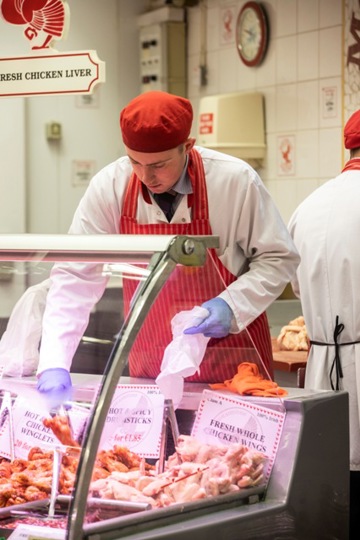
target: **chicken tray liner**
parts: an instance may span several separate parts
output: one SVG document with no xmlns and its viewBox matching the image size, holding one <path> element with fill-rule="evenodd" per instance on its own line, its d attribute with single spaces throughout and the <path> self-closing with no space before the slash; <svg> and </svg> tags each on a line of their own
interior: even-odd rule
<svg viewBox="0 0 360 540">
<path fill-rule="evenodd" d="M 117 510 L 124 513 L 133 513 L 151 509 L 150 505 L 143 503 L 139 503 L 127 501 L 102 499 L 91 497 L 88 500 L 89 507 L 105 508 Z M 13 505 L 1 508 L 0 509 L 0 520 L 13 516 L 17 513 L 35 512 L 39 514 L 43 513 L 45 517 L 50 503 L 50 499 L 42 499 L 37 501 L 31 501 L 26 503 Z M 61 508 L 62 514 L 70 504 L 71 496 L 59 495 L 56 500 L 56 501 Z"/>
<path fill-rule="evenodd" d="M 234 508 L 258 502 L 263 497 L 265 490 L 265 485 L 261 485 L 244 489 L 238 493 L 226 494 L 195 501 L 175 505 L 158 509 L 146 508 L 147 504 L 122 501 L 105 500 L 96 498 L 89 498 L 89 512 L 94 509 L 103 510 L 103 514 L 97 514 L 98 521 L 84 524 L 84 533 L 89 535 L 107 531 L 118 527 L 127 528 L 136 527 L 137 532 L 142 524 L 156 523 L 171 518 L 182 520 L 181 516 L 185 513 L 195 517 L 206 515 L 213 506 L 218 508 L 225 505 L 229 508 Z M 14 505 L 0 509 L 0 530 L 2 534 L 14 530 L 17 525 L 24 523 L 24 519 L 34 517 L 33 524 L 48 526 L 57 521 L 60 527 L 56 528 L 65 528 L 67 520 L 67 511 L 70 501 L 70 497 L 60 495 L 57 500 L 58 504 L 57 509 L 58 511 L 54 518 L 48 518 L 49 499 Z M 114 516 L 115 510 L 119 514 Z"/>
<path fill-rule="evenodd" d="M 126 515 L 116 518 L 111 518 L 105 521 L 94 523 L 84 524 L 84 533 L 88 535 L 114 530 L 114 528 L 121 527 L 123 531 L 126 528 L 133 528 L 139 533 L 143 524 L 144 530 L 148 530 L 148 525 L 151 521 L 154 527 L 158 526 L 158 522 L 163 522 L 169 525 L 169 519 L 172 518 L 176 521 L 181 522 L 183 514 L 189 515 L 193 518 L 201 516 L 208 515 L 210 509 L 215 507 L 218 511 L 222 505 L 229 509 L 256 503 L 263 499 L 266 488 L 265 484 L 258 486 L 249 488 L 245 488 L 236 493 L 219 495 L 195 501 L 176 504 L 170 506 L 130 515 Z M 127 534 L 131 532 L 127 530 Z"/>
<path fill-rule="evenodd" d="M 0 509 L 0 520 L 6 519 L 12 516 L 13 511 L 15 510 L 19 512 L 26 511 L 30 512 L 35 511 L 40 512 L 45 510 L 49 503 L 49 499 L 42 499 L 37 501 L 31 501 L 26 503 L 13 505 L 1 508 Z"/>
</svg>

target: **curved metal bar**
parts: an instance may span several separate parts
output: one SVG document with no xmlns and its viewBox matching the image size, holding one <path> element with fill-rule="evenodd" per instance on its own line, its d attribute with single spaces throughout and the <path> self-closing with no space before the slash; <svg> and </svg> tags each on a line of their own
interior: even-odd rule
<svg viewBox="0 0 360 540">
<path fill-rule="evenodd" d="M 83 526 L 86 510 L 88 493 L 102 432 L 115 390 L 124 368 L 133 343 L 146 317 L 148 310 L 177 264 L 188 266 L 202 266 L 206 259 L 206 241 L 191 237 L 178 236 L 171 241 L 167 250 L 161 254 L 157 253 L 150 263 L 153 267 L 149 276 L 139 291 L 134 301 L 130 312 L 117 339 L 107 363 L 101 385 L 88 424 L 80 457 L 75 480 L 75 491 L 70 504 L 67 527 L 66 540 L 80 540 L 83 536 Z"/>
</svg>

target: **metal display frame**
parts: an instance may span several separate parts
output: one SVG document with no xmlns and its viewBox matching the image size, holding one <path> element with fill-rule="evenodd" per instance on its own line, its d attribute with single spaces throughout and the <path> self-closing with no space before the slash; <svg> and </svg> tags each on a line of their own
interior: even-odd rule
<svg viewBox="0 0 360 540">
<path fill-rule="evenodd" d="M 207 247 L 214 247 L 217 242 L 210 238 L 200 240 L 193 237 L 177 236 L 170 241 L 165 251 L 153 255 L 150 264 L 151 272 L 138 292 L 136 297 L 132 304 L 131 310 L 116 341 L 106 367 L 95 403 L 91 413 L 80 456 L 75 482 L 76 488 L 69 510 L 67 540 L 79 540 L 83 535 L 83 526 L 86 510 L 88 493 L 101 434 L 116 387 L 125 367 L 128 355 L 150 307 L 177 264 L 188 266 L 201 266 L 205 263 Z"/>
</svg>

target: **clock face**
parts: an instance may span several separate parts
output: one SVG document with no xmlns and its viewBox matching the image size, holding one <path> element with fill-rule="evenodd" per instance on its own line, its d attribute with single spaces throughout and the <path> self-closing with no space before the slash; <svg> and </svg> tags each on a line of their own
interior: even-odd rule
<svg viewBox="0 0 360 540">
<path fill-rule="evenodd" d="M 236 30 L 236 44 L 239 55 L 244 64 L 248 66 L 256 66 L 260 64 L 263 59 L 266 52 L 268 41 L 268 29 L 266 16 L 262 7 L 255 2 L 247 2 L 240 11 L 237 21 Z"/>
</svg>

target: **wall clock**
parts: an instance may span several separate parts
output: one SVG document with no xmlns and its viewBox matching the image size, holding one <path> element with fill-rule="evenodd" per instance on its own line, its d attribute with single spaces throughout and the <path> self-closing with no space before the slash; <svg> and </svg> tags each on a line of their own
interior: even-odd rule
<svg viewBox="0 0 360 540">
<path fill-rule="evenodd" d="M 245 65 L 251 67 L 257 66 L 263 61 L 268 47 L 269 35 L 268 21 L 266 13 L 263 7 L 255 1 L 250 1 L 245 3 L 239 13 L 236 24 L 236 45 L 240 58 Z"/>
</svg>

